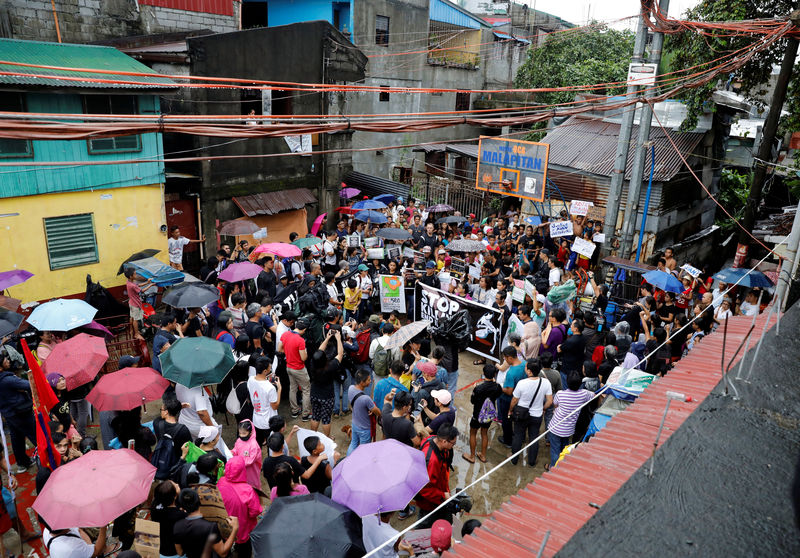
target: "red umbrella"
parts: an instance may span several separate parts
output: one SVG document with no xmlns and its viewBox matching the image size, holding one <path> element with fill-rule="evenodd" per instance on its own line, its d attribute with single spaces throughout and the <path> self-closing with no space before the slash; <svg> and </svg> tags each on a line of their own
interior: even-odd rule
<svg viewBox="0 0 800 558">
<path fill-rule="evenodd" d="M 343 206 L 341 207 L 337 207 L 335 211 L 341 214 L 348 214 L 353 215 L 359 211 L 358 209 L 355 209 L 351 207 Z"/>
<path fill-rule="evenodd" d="M 33 508 L 42 516 L 52 530 L 78 527 L 102 527 L 143 502 L 148 496 L 156 468 L 132 449 L 94 450 L 79 458 L 55 469 L 33 504 Z"/>
<path fill-rule="evenodd" d="M 152 368 L 138 368 L 128 367 L 112 373 L 104 375 L 86 397 L 89 402 L 100 411 L 131 410 L 145 403 L 160 399 L 169 385 L 169 381 L 164 378 Z"/>
<path fill-rule="evenodd" d="M 92 381 L 108 359 L 108 355 L 104 339 L 89 334 L 81 333 L 62 343 L 56 345 L 43 364 L 43 369 L 46 374 L 55 373 L 61 374 L 66 380 L 67 389 L 71 390 L 77 387 Z"/>
</svg>

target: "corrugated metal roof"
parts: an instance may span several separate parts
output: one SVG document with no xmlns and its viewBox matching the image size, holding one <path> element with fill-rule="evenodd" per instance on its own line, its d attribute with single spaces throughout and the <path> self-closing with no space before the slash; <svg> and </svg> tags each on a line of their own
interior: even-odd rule
<svg viewBox="0 0 800 558">
<path fill-rule="evenodd" d="M 412 149 L 413 152 L 423 152 L 427 153 L 434 152 L 441 152 L 446 150 L 447 144 L 439 143 L 437 144 L 426 144 L 418 146 Z"/>
<path fill-rule="evenodd" d="M 610 420 L 605 427 L 588 442 L 581 444 L 550 472 L 545 473 L 514 496 L 460 544 L 445 553 L 445 557 L 470 558 L 480 556 L 536 556 L 547 531 L 551 532 L 542 556 L 549 557 L 555 555 L 595 513 L 597 509 L 608 501 L 650 457 L 666 404 L 666 391 L 674 391 L 692 397 L 691 403 L 672 400 L 659 443 L 660 448 L 719 383 L 723 335 L 719 332 L 700 340 L 688 356 L 680 360 L 667 375 L 654 381 L 633 404 Z M 724 361 L 733 353 L 749 332 L 752 318 L 744 316 L 729 318 Z M 765 311 L 756 320 L 751 347 L 757 343 L 768 315 Z M 738 355 L 733 364 L 742 358 Z"/>
<path fill-rule="evenodd" d="M 7 39 L 0 39 L 0 61 L 70 68 L 151 73 L 151 69 L 113 47 Z M 73 70 L 57 70 L 0 63 L 0 71 L 13 72 L 17 75 L 0 75 L 0 85 L 5 84 L 29 86 L 48 86 L 101 89 L 156 89 L 175 88 L 178 84 L 167 78 L 134 76 L 116 76 L 111 74 L 86 72 Z M 58 79 L 58 77 L 104 79 L 143 82 L 152 85 L 112 84 Z M 34 75 L 46 75 L 54 78 L 33 77 Z"/>
<path fill-rule="evenodd" d="M 447 0 L 430 0 L 429 15 L 430 20 L 455 25 L 461 27 L 473 29 L 480 29 L 484 27 L 490 27 L 484 20 L 476 16 L 465 9 Z"/>
<path fill-rule="evenodd" d="M 477 160 L 478 156 L 478 144 L 458 144 L 447 144 L 446 151 L 458 154 L 464 156 L 472 158 Z"/>
<path fill-rule="evenodd" d="M 271 215 L 279 213 L 283 211 L 301 209 L 307 204 L 316 203 L 318 198 L 307 188 L 300 188 L 298 189 L 261 193 L 245 196 L 232 197 L 232 200 L 246 216 L 251 217 L 258 215 Z"/>
<path fill-rule="evenodd" d="M 584 171 L 592 174 L 610 177 L 612 174 L 620 128 L 619 124 L 574 116 L 548 133 L 541 141 L 550 144 L 549 164 Z M 656 148 L 656 164 L 653 182 L 667 182 L 683 169 L 683 163 L 661 128 L 652 127 L 650 137 Z M 684 157 L 689 157 L 705 135 L 698 133 L 673 133 L 669 134 Z M 625 179 L 629 180 L 633 161 L 634 141 L 629 150 Z M 647 179 L 650 171 L 650 158 L 647 157 L 642 178 Z M 638 126 L 634 126 L 631 138 L 637 138 Z"/>
<path fill-rule="evenodd" d="M 410 190 L 409 185 L 354 171 L 345 174 L 343 181 L 348 187 L 354 187 L 360 189 L 362 194 L 371 197 L 382 194 L 391 194 L 397 197 L 402 197 L 407 202 Z"/>
</svg>

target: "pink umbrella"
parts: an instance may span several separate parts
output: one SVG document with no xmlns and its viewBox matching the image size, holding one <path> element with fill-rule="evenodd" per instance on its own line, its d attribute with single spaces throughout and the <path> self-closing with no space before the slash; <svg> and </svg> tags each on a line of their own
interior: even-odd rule
<svg viewBox="0 0 800 558">
<path fill-rule="evenodd" d="M 61 374 L 66 380 L 67 389 L 71 390 L 92 381 L 108 359 L 108 354 L 104 339 L 83 332 L 63 342 L 56 345 L 43 364 L 43 369 L 46 374 L 53 373 Z"/>
<path fill-rule="evenodd" d="M 311 232 L 312 236 L 317 236 L 318 233 L 321 227 L 322 223 L 325 219 L 328 213 L 323 213 L 315 219 L 312 225 Z"/>
<path fill-rule="evenodd" d="M 230 265 L 220 272 L 217 278 L 230 282 L 239 282 L 257 277 L 264 268 L 250 262 L 238 262 Z"/>
<path fill-rule="evenodd" d="M 345 187 L 340 192 L 340 197 L 343 199 L 349 199 L 356 196 L 361 192 L 357 188 Z"/>
<path fill-rule="evenodd" d="M 89 402 L 100 411 L 131 410 L 147 402 L 154 401 L 160 399 L 169 385 L 169 381 L 163 377 L 152 368 L 138 368 L 128 367 L 112 373 L 104 375 L 86 397 Z"/>
<path fill-rule="evenodd" d="M 281 258 L 286 258 L 300 256 L 302 252 L 300 248 L 291 244 L 281 243 L 267 243 L 257 246 L 253 253 L 263 253 L 272 254 Z"/>
<path fill-rule="evenodd" d="M 43 517 L 52 530 L 77 527 L 102 527 L 143 502 L 147 498 L 157 469 L 132 449 L 96 450 L 55 469 L 33 504 L 33 508 Z"/>
<path fill-rule="evenodd" d="M 113 339 L 115 336 L 108 328 L 101 324 L 96 321 L 93 321 L 88 324 L 81 326 L 77 329 L 82 331 L 91 335 L 99 336 L 101 335 L 108 339 Z"/>
</svg>

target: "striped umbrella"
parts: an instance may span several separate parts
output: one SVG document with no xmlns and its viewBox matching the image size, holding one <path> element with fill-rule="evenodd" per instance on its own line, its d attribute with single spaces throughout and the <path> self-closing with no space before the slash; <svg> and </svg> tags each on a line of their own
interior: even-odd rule
<svg viewBox="0 0 800 558">
<path fill-rule="evenodd" d="M 384 347 L 387 350 L 404 346 L 409 341 L 425 330 L 430 326 L 431 322 L 427 320 L 419 320 L 402 327 L 392 334 Z"/>
</svg>

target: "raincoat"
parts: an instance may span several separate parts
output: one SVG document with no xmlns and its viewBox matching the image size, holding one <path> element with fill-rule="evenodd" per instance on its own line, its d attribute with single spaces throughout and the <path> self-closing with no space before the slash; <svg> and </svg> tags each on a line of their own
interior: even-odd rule
<svg viewBox="0 0 800 558">
<path fill-rule="evenodd" d="M 245 459 L 240 456 L 234 456 L 227 463 L 224 477 L 218 481 L 217 487 L 222 497 L 227 513 L 238 518 L 239 528 L 236 537 L 236 543 L 244 543 L 249 540 L 250 534 L 256 525 L 258 516 L 263 510 L 257 494 L 253 487 L 246 481 L 246 470 Z"/>
<path fill-rule="evenodd" d="M 250 420 L 246 419 L 241 422 L 249 422 L 252 427 L 251 434 L 248 440 L 243 440 L 238 437 L 232 450 L 232 455 L 243 457 L 245 464 L 247 482 L 255 489 L 260 489 L 261 459 L 262 456 L 261 449 L 256 439 L 255 428 Z"/>
</svg>

